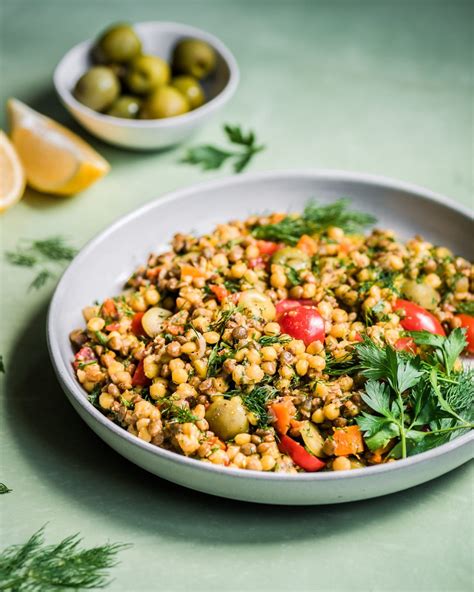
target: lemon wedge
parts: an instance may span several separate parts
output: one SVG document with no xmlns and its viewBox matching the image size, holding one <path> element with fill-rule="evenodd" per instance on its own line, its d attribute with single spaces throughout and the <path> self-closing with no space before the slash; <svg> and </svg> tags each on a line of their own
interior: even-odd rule
<svg viewBox="0 0 474 592">
<path fill-rule="evenodd" d="M 25 187 L 25 174 L 20 160 L 13 146 L 4 132 L 0 129 L 0 213 L 19 201 L 23 195 Z"/>
<path fill-rule="evenodd" d="M 10 99 L 7 104 L 10 126 L 10 137 L 23 165 L 25 171 L 27 183 L 37 191 L 60 195 L 69 195 L 82 191 L 109 172 L 110 164 L 82 139 L 65 127 L 53 120 L 37 112 L 16 99 Z"/>
</svg>

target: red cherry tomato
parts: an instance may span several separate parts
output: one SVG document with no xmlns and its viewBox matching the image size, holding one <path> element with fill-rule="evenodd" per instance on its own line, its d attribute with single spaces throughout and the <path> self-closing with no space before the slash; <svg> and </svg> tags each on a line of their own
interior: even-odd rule
<svg viewBox="0 0 474 592">
<path fill-rule="evenodd" d="M 133 375 L 132 380 L 132 386 L 145 386 L 151 383 L 151 380 L 145 375 L 144 368 L 144 363 L 141 359 Z"/>
<path fill-rule="evenodd" d="M 325 327 L 323 319 L 315 307 L 304 305 L 289 310 L 282 315 L 278 322 L 279 322 L 282 332 L 287 334 L 296 339 L 302 340 L 307 346 L 315 340 L 324 341 L 325 335 Z"/>
<path fill-rule="evenodd" d="M 399 351 L 406 351 L 412 353 L 416 353 L 416 345 L 414 340 L 410 337 L 400 337 L 395 343 L 395 349 Z"/>
<path fill-rule="evenodd" d="M 286 299 L 281 301 L 276 304 L 276 320 L 278 320 L 284 313 L 297 308 L 304 305 L 316 307 L 316 303 L 311 300 L 300 300 Z"/>
<path fill-rule="evenodd" d="M 308 472 L 314 472 L 322 469 L 325 465 L 325 463 L 305 450 L 305 448 L 287 435 L 282 435 L 278 447 L 281 452 L 290 456 L 296 465 Z"/>
<path fill-rule="evenodd" d="M 281 248 L 281 244 L 270 241 L 260 240 L 257 241 L 257 246 L 259 250 L 261 255 L 272 255 L 278 250 Z"/>
<path fill-rule="evenodd" d="M 218 284 L 220 285 L 211 285 L 209 286 L 210 290 L 214 293 L 218 300 L 221 302 L 228 296 L 228 291 L 224 285 Z"/>
<path fill-rule="evenodd" d="M 415 303 L 402 299 L 398 299 L 395 304 L 395 310 L 402 310 L 404 313 L 404 318 L 401 319 L 400 323 L 403 328 L 408 331 L 427 331 L 433 334 L 445 336 L 445 332 L 437 318 L 425 309 Z"/>
<path fill-rule="evenodd" d="M 466 314 L 460 314 L 456 316 L 461 322 L 461 327 L 465 328 L 466 330 L 465 336 L 467 341 L 466 351 L 470 353 L 474 353 L 474 317 Z"/>
<path fill-rule="evenodd" d="M 142 312 L 136 312 L 132 319 L 131 328 L 131 329 L 135 336 L 145 336 L 146 334 L 143 328 L 142 323 L 142 318 L 145 314 Z"/>
</svg>

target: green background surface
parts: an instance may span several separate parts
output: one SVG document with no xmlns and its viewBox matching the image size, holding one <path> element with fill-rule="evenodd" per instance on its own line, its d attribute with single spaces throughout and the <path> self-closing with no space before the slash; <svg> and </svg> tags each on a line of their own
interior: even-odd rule
<svg viewBox="0 0 474 592">
<path fill-rule="evenodd" d="M 431 0 L 302 2 L 260 1 L 129 1 L 1 0 L 1 104 L 12 95 L 77 130 L 113 164 L 110 175 L 81 195 L 65 200 L 28 191 L 23 201 L 0 219 L 1 251 L 13 248 L 21 237 L 39 238 L 62 232 L 78 247 L 116 218 L 170 190 L 227 173 L 206 173 L 178 163 L 184 148 L 158 153 L 137 154 L 106 146 L 79 129 L 56 100 L 51 81 L 52 69 L 66 50 L 114 20 L 172 20 L 193 24 L 220 36 L 236 55 L 243 76 L 236 96 L 217 119 L 195 137 L 194 142 L 221 140 L 220 124 L 227 121 L 252 126 L 269 148 L 252 163 L 251 170 L 304 167 L 348 169 L 387 175 L 423 185 L 468 205 L 473 197 L 473 3 Z M 28 292 L 31 271 L 8 267 L 1 256 L 1 349 L 8 371 L 1 377 L 1 479 L 15 491 L 0 498 L 3 543 L 23 542 L 46 521 L 49 542 L 80 530 L 88 546 L 108 540 L 134 543 L 124 554 L 110 591 L 264 590 L 465 591 L 472 589 L 472 466 L 465 466 L 433 482 L 385 498 L 338 506 L 298 508 L 264 507 L 218 499 L 174 486 L 142 471 L 113 452 L 83 424 L 61 392 L 50 365 L 45 342 L 45 315 L 54 285 Z"/>
</svg>

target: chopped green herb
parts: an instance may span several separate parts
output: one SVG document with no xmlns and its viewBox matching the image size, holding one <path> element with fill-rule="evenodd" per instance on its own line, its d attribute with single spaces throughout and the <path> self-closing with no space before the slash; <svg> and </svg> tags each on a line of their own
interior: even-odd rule
<svg viewBox="0 0 474 592">
<path fill-rule="evenodd" d="M 239 126 L 224 125 L 224 130 L 228 140 L 232 144 L 239 146 L 242 150 L 225 150 L 221 148 L 210 145 L 203 145 L 190 148 L 184 157 L 181 162 L 189 164 L 198 165 L 204 170 L 212 170 L 219 169 L 228 160 L 233 161 L 233 168 L 236 173 L 242 172 L 250 162 L 253 156 L 264 149 L 264 145 L 257 145 L 255 134 L 251 130 L 248 134 L 244 134 Z"/>
<path fill-rule="evenodd" d="M 254 414 L 258 422 L 258 427 L 263 428 L 267 426 L 270 422 L 270 417 L 267 410 L 267 406 L 268 402 L 276 397 L 279 391 L 274 387 L 270 385 L 260 385 L 254 387 L 250 392 L 246 393 L 240 390 L 229 391 L 224 395 L 225 397 L 240 396 L 244 404 L 248 411 Z"/>
<path fill-rule="evenodd" d="M 294 268 L 289 265 L 285 265 L 286 275 L 289 282 L 291 286 L 298 286 L 302 284 L 303 283 L 298 273 Z"/>
<path fill-rule="evenodd" d="M 49 590 L 58 590 L 73 589 L 80 590 L 106 587 L 110 582 L 106 571 L 117 565 L 116 557 L 118 553 L 131 546 L 119 543 L 107 543 L 103 545 L 86 549 L 80 549 L 81 540 L 78 534 L 72 535 L 53 545 L 46 545 L 44 541 L 44 527 L 31 536 L 26 543 L 5 548 L 0 555 L 0 590 L 23 592 L 39 592 Z"/>
<path fill-rule="evenodd" d="M 160 404 L 161 404 L 160 409 L 161 414 L 165 417 L 171 422 L 182 423 L 190 423 L 198 421 L 198 417 L 191 413 L 190 409 L 181 407 L 175 404 L 171 401 L 164 398 L 159 400 Z"/>
<path fill-rule="evenodd" d="M 301 215 L 289 215 L 279 222 L 274 224 L 258 226 L 253 229 L 253 235 L 260 239 L 284 242 L 291 245 L 295 245 L 303 234 L 313 235 L 322 233 L 332 226 L 341 227 L 346 233 L 357 233 L 367 226 L 375 223 L 376 219 L 372 215 L 354 211 L 348 209 L 349 200 L 341 199 L 330 204 L 324 205 L 318 205 L 316 201 L 311 201 L 305 208 Z"/>
<path fill-rule="evenodd" d="M 87 397 L 89 401 L 92 405 L 98 409 L 102 409 L 101 408 L 99 404 L 99 398 L 102 391 L 102 389 L 100 385 L 96 385 L 93 390 L 89 393 Z"/>
<path fill-rule="evenodd" d="M 99 331 L 95 331 L 94 334 L 97 340 L 101 345 L 106 346 L 107 346 L 108 342 L 108 340 L 104 333 L 103 333 Z"/>
<path fill-rule="evenodd" d="M 466 314 L 472 316 L 474 316 L 474 300 L 470 300 L 472 301 L 463 301 L 456 304 L 456 311 L 457 313 Z"/>
<path fill-rule="evenodd" d="M 291 342 L 291 336 L 284 334 L 279 335 L 271 336 L 264 335 L 260 337 L 258 341 L 261 346 L 270 346 L 276 344 L 283 344 Z"/>
</svg>

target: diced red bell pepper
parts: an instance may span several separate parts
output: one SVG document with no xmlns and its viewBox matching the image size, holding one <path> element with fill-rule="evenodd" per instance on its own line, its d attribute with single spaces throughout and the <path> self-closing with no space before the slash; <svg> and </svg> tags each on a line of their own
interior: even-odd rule
<svg viewBox="0 0 474 592">
<path fill-rule="evenodd" d="M 142 323 L 142 319 L 144 315 L 144 312 L 136 312 L 132 319 L 131 328 L 131 329 L 135 336 L 145 336 L 146 334 L 143 328 Z"/>
<path fill-rule="evenodd" d="M 308 472 L 314 472 L 318 471 L 324 467 L 325 463 L 308 452 L 307 452 L 305 448 L 287 435 L 282 435 L 279 445 L 279 449 L 281 452 L 290 456 L 296 465 Z"/>
<path fill-rule="evenodd" d="M 224 285 L 221 284 L 217 285 L 214 284 L 209 286 L 210 289 L 214 294 L 220 303 L 221 302 L 227 297 L 229 293 L 227 289 Z"/>
<path fill-rule="evenodd" d="M 116 322 L 114 322 L 107 325 L 106 325 L 105 329 L 110 332 L 114 331 L 118 331 L 120 328 L 120 323 Z"/>
<path fill-rule="evenodd" d="M 284 400 L 280 402 L 273 403 L 270 408 L 270 412 L 274 418 L 274 424 L 275 428 L 278 433 L 283 435 L 287 433 L 290 426 L 290 422 L 296 411 L 293 404 L 288 400 Z"/>
<path fill-rule="evenodd" d="M 133 375 L 132 380 L 132 386 L 146 386 L 150 384 L 151 380 L 145 375 L 144 368 L 144 364 L 141 359 Z"/>
</svg>

